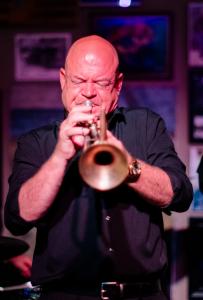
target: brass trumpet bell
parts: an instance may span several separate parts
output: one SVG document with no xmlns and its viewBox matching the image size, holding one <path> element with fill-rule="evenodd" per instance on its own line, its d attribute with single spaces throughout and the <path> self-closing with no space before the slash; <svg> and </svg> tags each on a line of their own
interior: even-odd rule
<svg viewBox="0 0 203 300">
<path fill-rule="evenodd" d="M 100 115 L 100 126 L 99 131 L 96 123 L 89 123 L 88 126 L 90 130 L 90 133 L 82 153 L 79 160 L 79 171 L 81 176 L 86 183 L 93 188 L 102 191 L 106 191 L 114 188 L 121 184 L 126 178 L 128 174 L 128 165 L 126 156 L 120 149 L 106 141 L 106 134 L 107 126 L 106 121 L 105 112 L 103 108 L 101 108 Z M 91 106 L 91 101 L 87 101 L 83 104 Z"/>
<path fill-rule="evenodd" d="M 121 184 L 124 181 L 128 174 L 128 166 L 126 157 L 121 150 L 114 146 L 104 141 L 97 141 L 97 142 L 88 147 L 82 154 L 79 161 L 79 171 L 84 181 L 90 186 L 98 190 L 103 191 L 109 190 L 114 188 Z"/>
</svg>

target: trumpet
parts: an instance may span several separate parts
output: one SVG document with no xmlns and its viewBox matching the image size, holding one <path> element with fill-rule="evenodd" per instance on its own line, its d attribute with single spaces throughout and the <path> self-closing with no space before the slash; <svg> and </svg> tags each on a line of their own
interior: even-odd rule
<svg viewBox="0 0 203 300">
<path fill-rule="evenodd" d="M 95 122 L 88 124 L 90 131 L 87 142 L 84 147 L 83 151 L 79 159 L 79 171 L 82 178 L 89 186 L 100 191 L 106 191 L 114 188 L 121 184 L 126 178 L 128 174 L 128 165 L 126 155 L 117 147 L 111 144 L 106 141 L 106 135 L 107 125 L 105 113 L 104 109 L 101 108 L 100 117 L 100 129 Z M 86 101 L 88 102 L 84 104 L 89 106 L 91 101 Z"/>
</svg>

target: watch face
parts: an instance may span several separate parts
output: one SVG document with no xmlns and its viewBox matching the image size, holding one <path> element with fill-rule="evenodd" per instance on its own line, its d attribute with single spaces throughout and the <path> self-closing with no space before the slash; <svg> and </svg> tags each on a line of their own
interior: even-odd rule
<svg viewBox="0 0 203 300">
<path fill-rule="evenodd" d="M 129 174 L 127 180 L 129 182 L 135 182 L 139 177 L 141 173 L 141 167 L 138 161 L 136 160 L 134 160 L 129 166 Z"/>
</svg>

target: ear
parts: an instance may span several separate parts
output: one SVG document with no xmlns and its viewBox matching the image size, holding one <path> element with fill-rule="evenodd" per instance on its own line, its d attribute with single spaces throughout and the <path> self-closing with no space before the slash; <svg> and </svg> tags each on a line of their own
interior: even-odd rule
<svg viewBox="0 0 203 300">
<path fill-rule="evenodd" d="M 122 87 L 123 81 L 123 73 L 119 73 L 116 80 L 116 89 L 119 96 L 120 92 L 120 91 Z"/>
<path fill-rule="evenodd" d="M 64 87 L 66 82 L 65 70 L 66 69 L 62 68 L 60 70 L 60 81 L 61 89 L 63 90 Z"/>
</svg>

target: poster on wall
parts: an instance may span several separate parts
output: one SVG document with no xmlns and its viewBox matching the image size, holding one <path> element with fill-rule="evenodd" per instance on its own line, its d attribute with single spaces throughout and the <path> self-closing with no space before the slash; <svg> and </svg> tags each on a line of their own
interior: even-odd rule
<svg viewBox="0 0 203 300">
<path fill-rule="evenodd" d="M 192 3 L 188 4 L 188 60 L 189 66 L 198 67 L 203 66 L 203 3 L 201 2 L 195 2 L 197 3 Z"/>
<path fill-rule="evenodd" d="M 158 86 L 152 86 L 140 85 L 128 82 L 129 83 L 124 83 L 120 96 L 119 101 L 119 105 L 125 107 L 129 107 L 134 108 L 143 107 L 148 108 L 159 114 L 164 120 L 169 133 L 173 136 L 175 132 L 176 121 L 175 117 L 176 97 L 177 91 L 175 87 L 173 86 L 162 85 Z"/>
<path fill-rule="evenodd" d="M 203 143 L 203 69 L 198 68 L 194 68 L 189 70 L 189 120 L 190 124 L 189 129 L 190 142 L 195 143 Z"/>
<path fill-rule="evenodd" d="M 23 134 L 35 128 L 40 127 L 44 125 L 49 124 L 55 121 L 60 121 L 64 118 L 64 113 L 61 101 L 61 92 L 60 87 L 58 82 L 41 82 L 39 83 L 33 82 L 19 83 L 15 83 L 11 88 L 9 97 L 10 103 L 10 136 L 12 140 L 14 140 Z"/>
<path fill-rule="evenodd" d="M 126 78 L 139 80 L 169 79 L 171 76 L 172 68 L 171 17 L 167 15 L 102 15 L 95 15 L 90 18 L 90 32 L 94 34 L 98 34 L 109 40 L 114 45 L 118 52 L 120 60 L 120 69 L 125 74 Z"/>
<path fill-rule="evenodd" d="M 194 193 L 193 200 L 191 205 L 191 209 L 195 211 L 202 211 L 203 213 L 203 195 L 202 178 L 201 180 L 203 173 L 203 161 L 201 161 L 201 160 L 203 156 L 203 147 L 192 146 L 190 147 L 189 166 L 189 177 L 192 184 Z"/>
<path fill-rule="evenodd" d="M 59 80 L 59 69 L 64 66 L 64 63 L 67 51 L 71 44 L 72 39 L 72 35 L 69 33 L 53 33 L 20 33 L 15 35 L 14 47 L 15 55 L 15 81 L 46 81 Z"/>
</svg>

